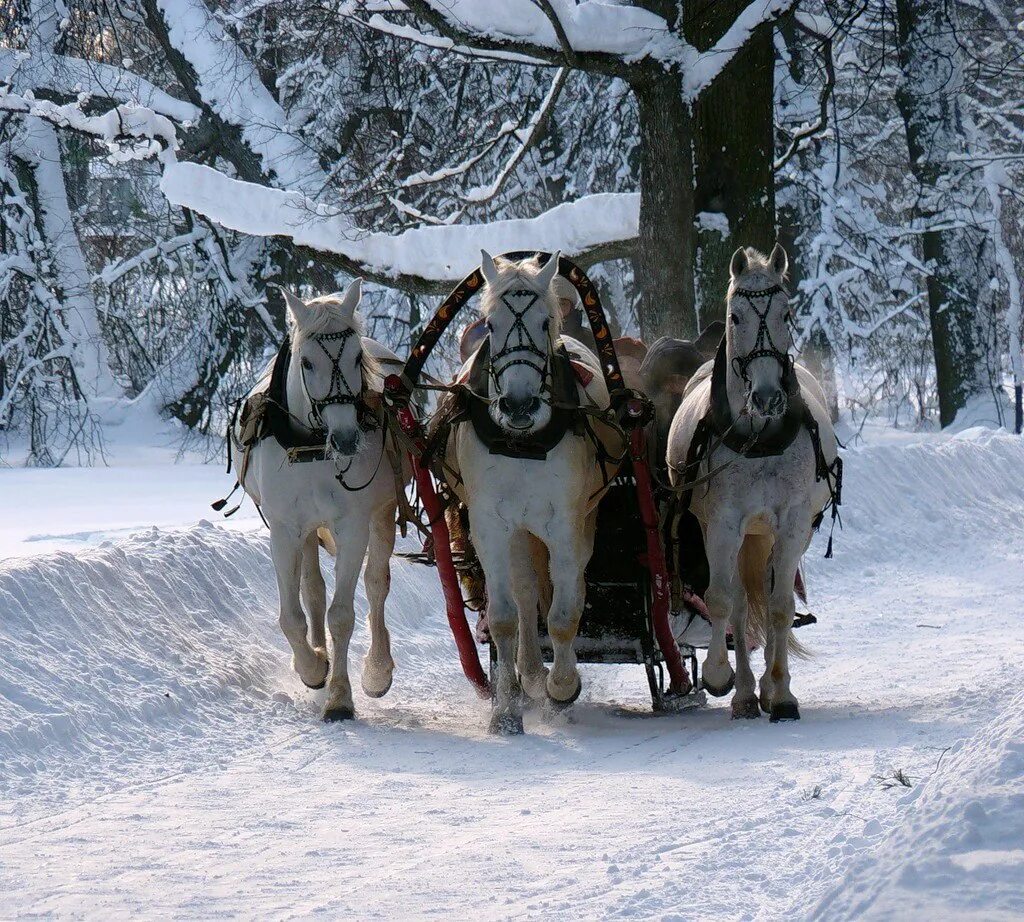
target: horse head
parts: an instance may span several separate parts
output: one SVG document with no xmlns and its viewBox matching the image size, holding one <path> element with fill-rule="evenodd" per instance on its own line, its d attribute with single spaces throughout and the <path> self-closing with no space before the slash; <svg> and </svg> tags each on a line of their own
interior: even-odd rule
<svg viewBox="0 0 1024 922">
<path fill-rule="evenodd" d="M 730 284 L 727 296 L 726 355 L 729 373 L 729 394 L 734 413 L 748 415 L 755 422 L 766 424 L 783 416 L 786 411 L 794 373 L 791 345 L 789 294 L 785 286 L 788 258 L 782 246 L 777 243 L 768 258 L 751 248 L 739 248 L 733 255 L 730 267 Z"/>
<path fill-rule="evenodd" d="M 290 412 L 313 431 L 324 431 L 326 444 L 336 456 L 349 457 L 356 454 L 362 445 L 363 437 L 359 415 L 364 383 L 364 361 L 371 361 L 364 354 L 362 344 L 362 323 L 355 311 L 361 299 L 361 279 L 356 278 L 344 293 L 319 297 L 307 302 L 288 291 L 283 291 L 292 321 L 291 363 L 288 372 L 288 400 Z"/>
<path fill-rule="evenodd" d="M 494 258 L 482 250 L 482 271 L 487 284 L 481 295 L 481 310 L 485 321 L 490 343 L 490 414 L 495 423 L 511 433 L 525 435 L 543 428 L 550 421 L 551 356 L 560 331 L 560 310 L 552 282 L 558 271 L 559 253 L 555 253 L 543 267 L 536 258 L 515 262 Z"/>
</svg>

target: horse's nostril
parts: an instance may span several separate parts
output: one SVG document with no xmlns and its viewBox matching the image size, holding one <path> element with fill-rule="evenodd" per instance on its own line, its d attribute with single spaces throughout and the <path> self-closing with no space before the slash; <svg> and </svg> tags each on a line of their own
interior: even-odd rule
<svg viewBox="0 0 1024 922">
<path fill-rule="evenodd" d="M 345 434 L 331 433 L 329 437 L 329 441 L 333 450 L 339 454 L 349 456 L 355 453 L 358 446 L 358 436 Z"/>
<path fill-rule="evenodd" d="M 529 414 L 535 414 L 539 411 L 541 403 L 539 397 L 535 396 L 529 400 L 526 410 Z"/>
<path fill-rule="evenodd" d="M 512 405 L 510 400 L 505 396 L 503 395 L 498 398 L 497 405 L 500 412 L 506 415 L 510 415 L 512 412 Z"/>
</svg>

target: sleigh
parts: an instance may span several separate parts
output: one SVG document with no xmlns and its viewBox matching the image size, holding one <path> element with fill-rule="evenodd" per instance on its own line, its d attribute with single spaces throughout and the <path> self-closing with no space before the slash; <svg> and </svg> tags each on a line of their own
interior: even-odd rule
<svg viewBox="0 0 1024 922">
<path fill-rule="evenodd" d="M 634 664 L 645 669 L 654 711 L 678 710 L 704 704 L 704 693 L 699 691 L 695 645 L 677 643 L 671 626 L 672 578 L 662 538 L 663 527 L 649 460 L 648 438 L 654 410 L 644 394 L 625 388 L 612 336 L 595 286 L 578 266 L 563 256 L 558 270 L 577 290 L 593 333 L 616 424 L 626 434 L 627 452 L 598 506 L 594 552 L 586 571 L 586 602 L 575 645 L 579 663 Z M 418 339 L 401 373 L 388 376 L 383 397 L 405 438 L 413 467 L 415 484 L 429 536 L 429 553 L 415 556 L 437 566 L 445 601 L 447 616 L 465 675 L 482 696 L 490 695 L 491 681 L 481 662 L 480 648 L 490 644 L 485 632 L 477 636 L 470 626 L 459 571 L 473 565 L 471 558 L 454 548 L 443 504 L 452 497 L 441 467 L 431 462 L 425 421 L 418 417 L 413 398 L 420 387 L 426 361 L 458 314 L 485 284 L 479 268 L 466 277 L 443 302 Z M 552 648 L 540 620 L 542 650 L 550 662 Z M 518 260 L 535 256 L 532 252 L 504 253 L 505 259 Z M 551 254 L 537 254 L 543 264 Z"/>
</svg>

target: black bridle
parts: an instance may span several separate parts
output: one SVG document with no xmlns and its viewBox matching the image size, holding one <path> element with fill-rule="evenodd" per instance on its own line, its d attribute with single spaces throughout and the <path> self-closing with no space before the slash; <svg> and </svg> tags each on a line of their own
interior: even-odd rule
<svg viewBox="0 0 1024 922">
<path fill-rule="evenodd" d="M 365 431 L 371 431 L 379 427 L 379 421 L 362 399 L 363 383 L 361 379 L 359 391 L 354 391 L 349 384 L 341 367 L 341 360 L 348 340 L 352 337 L 358 335 L 356 330 L 349 329 L 337 332 L 311 335 L 307 338 L 316 343 L 331 362 L 331 377 L 328 393 L 322 397 L 313 397 L 306 382 L 305 369 L 300 361 L 300 379 L 311 408 L 308 418 L 309 427 L 316 432 L 326 429 L 323 417 L 323 410 L 330 406 L 355 405 L 357 412 L 357 417 L 360 427 Z M 332 354 L 324 343 L 340 341 L 341 345 L 336 354 Z M 362 351 L 356 361 L 361 367 L 362 361 Z"/>
<path fill-rule="evenodd" d="M 765 357 L 774 359 L 781 365 L 784 378 L 793 372 L 794 359 L 787 350 L 781 350 L 774 344 L 768 326 L 768 317 L 774 296 L 786 291 L 781 285 L 777 284 L 760 290 L 734 289 L 731 295 L 744 297 L 758 318 L 758 328 L 753 349 L 742 356 L 733 356 L 732 365 L 737 374 L 742 378 L 749 389 L 752 384 L 747 372 L 750 364 L 756 359 Z M 758 310 L 755 301 L 764 299 L 764 311 Z"/>
<path fill-rule="evenodd" d="M 500 297 L 502 302 L 513 316 L 513 322 L 500 349 L 490 355 L 490 375 L 496 390 L 500 390 L 500 379 L 505 372 L 516 365 L 526 366 L 537 372 L 541 377 L 541 394 L 550 389 L 548 383 L 550 375 L 550 341 L 547 342 L 549 349 L 541 349 L 527 327 L 524 318 L 540 298 L 539 294 L 529 289 L 515 289 L 504 292 Z M 526 296 L 530 299 L 523 308 L 518 310 L 506 299 L 510 296 L 521 297 Z M 496 365 L 500 359 L 510 355 L 519 356 L 524 353 L 539 359 L 539 363 L 532 358 L 517 357 L 503 363 L 499 369 Z M 514 333 L 517 341 L 511 341 Z"/>
</svg>

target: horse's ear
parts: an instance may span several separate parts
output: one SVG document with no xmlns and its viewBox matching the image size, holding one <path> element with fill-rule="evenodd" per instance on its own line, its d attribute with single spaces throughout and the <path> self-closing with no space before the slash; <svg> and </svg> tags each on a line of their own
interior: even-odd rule
<svg viewBox="0 0 1024 922">
<path fill-rule="evenodd" d="M 777 242 L 772 251 L 770 257 L 770 263 L 773 270 L 779 275 L 784 277 L 788 270 L 788 256 L 781 244 Z"/>
<path fill-rule="evenodd" d="M 305 304 L 303 300 L 291 291 L 283 287 L 278 286 L 283 296 L 289 311 L 296 326 L 300 329 L 308 325 L 312 312 L 310 308 Z"/>
<path fill-rule="evenodd" d="M 346 290 L 339 303 L 342 317 L 346 322 L 351 323 L 354 318 L 354 314 L 360 303 L 361 299 L 361 295 L 362 277 L 356 277 L 350 284 Z"/>
<path fill-rule="evenodd" d="M 730 274 L 733 279 L 737 278 L 743 274 L 748 268 L 749 264 L 749 259 L 744 247 L 739 247 L 734 253 L 731 259 L 730 266 Z"/>
<path fill-rule="evenodd" d="M 488 285 L 496 285 L 498 278 L 498 270 L 494 260 L 486 250 L 481 249 L 481 270 Z"/>
<path fill-rule="evenodd" d="M 545 265 L 540 271 L 536 277 L 536 281 L 538 288 L 542 291 L 547 291 L 558 271 L 560 251 L 556 251 Z"/>
</svg>

